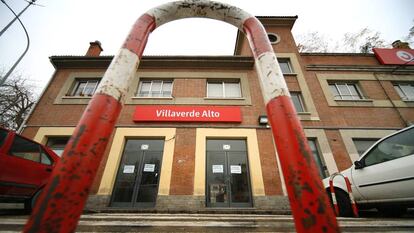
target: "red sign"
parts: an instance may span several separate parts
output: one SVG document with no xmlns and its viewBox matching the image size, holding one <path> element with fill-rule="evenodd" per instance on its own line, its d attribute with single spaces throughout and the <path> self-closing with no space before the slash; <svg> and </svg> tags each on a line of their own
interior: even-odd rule
<svg viewBox="0 0 414 233">
<path fill-rule="evenodd" d="M 380 62 L 381 64 L 396 65 L 414 65 L 414 50 L 412 49 L 384 49 L 374 48 L 373 50 L 375 55 Z"/>
<path fill-rule="evenodd" d="M 193 122 L 241 122 L 242 120 L 240 107 L 228 107 L 206 106 L 175 106 L 156 105 L 152 106 L 137 106 L 133 117 L 133 121 L 164 121 Z"/>
</svg>

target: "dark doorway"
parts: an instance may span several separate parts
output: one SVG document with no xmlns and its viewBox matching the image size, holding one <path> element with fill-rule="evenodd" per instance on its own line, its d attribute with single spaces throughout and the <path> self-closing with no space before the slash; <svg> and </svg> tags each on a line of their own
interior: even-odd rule
<svg viewBox="0 0 414 233">
<path fill-rule="evenodd" d="M 247 155 L 246 144 L 245 140 L 207 140 L 207 146 L 206 189 L 206 201 L 207 207 L 251 207 L 252 203 Z"/>
<path fill-rule="evenodd" d="M 154 207 L 158 193 L 158 188 L 162 157 L 164 144 L 164 140 L 147 140 L 129 139 L 126 143 L 114 188 L 112 196 L 111 206 L 116 207 L 126 207 L 149 208 Z"/>
</svg>

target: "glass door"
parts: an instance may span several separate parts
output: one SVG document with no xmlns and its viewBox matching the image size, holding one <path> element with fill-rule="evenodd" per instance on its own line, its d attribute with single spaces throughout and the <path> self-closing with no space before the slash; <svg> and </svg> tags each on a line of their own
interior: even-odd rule
<svg viewBox="0 0 414 233">
<path fill-rule="evenodd" d="M 246 145 L 244 140 L 207 140 L 207 147 L 206 190 L 206 203 L 208 207 L 252 207 L 252 202 L 247 158 Z"/>
<path fill-rule="evenodd" d="M 129 207 L 146 208 L 155 206 L 158 190 L 159 177 L 161 169 L 161 164 L 164 144 L 164 140 L 145 140 L 129 139 L 126 143 L 120 166 L 118 170 L 117 178 L 114 186 L 114 190 L 112 196 L 111 206 L 116 207 Z"/>
</svg>

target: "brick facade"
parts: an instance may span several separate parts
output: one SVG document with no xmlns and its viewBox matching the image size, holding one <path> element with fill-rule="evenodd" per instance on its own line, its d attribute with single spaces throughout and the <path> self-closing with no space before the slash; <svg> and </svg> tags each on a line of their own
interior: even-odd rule
<svg viewBox="0 0 414 233">
<path fill-rule="evenodd" d="M 195 195 L 196 177 L 200 167 L 196 167 L 196 159 L 197 149 L 201 146 L 196 143 L 197 129 L 243 130 L 250 129 L 256 132 L 259 163 L 249 169 L 259 169 L 263 177 L 252 181 L 257 189 L 253 195 L 253 207 L 260 209 L 276 208 L 282 210 L 288 209 L 286 196 L 284 196 L 281 170 L 278 165 L 272 135 L 269 128 L 258 123 L 258 116 L 266 114 L 265 108 L 251 52 L 245 37 L 239 31 L 236 43 L 235 56 L 144 57 L 128 94 L 126 103 L 116 124 L 116 128 L 149 128 L 155 131 L 167 128 L 175 129 L 175 136 L 164 140 L 174 140 L 171 170 L 167 188 L 168 192 L 158 196 L 156 208 L 160 210 L 172 209 L 179 210 L 197 210 L 205 208 L 205 196 Z M 281 40 L 272 46 L 279 58 L 289 59 L 293 69 L 292 74 L 284 74 L 290 92 L 301 92 L 305 111 L 297 114 L 305 129 L 315 134 L 306 136 L 317 139 L 321 160 L 325 162 L 330 173 L 348 168 L 353 161 L 348 152 L 350 145 L 345 143 L 341 130 L 397 130 L 414 122 L 414 105 L 412 101 L 403 101 L 392 85 L 396 82 L 414 82 L 414 69 L 410 67 L 400 71 L 396 67 L 383 65 L 372 54 L 326 54 L 298 53 L 291 31 L 297 17 L 261 17 L 260 19 L 269 33 L 277 34 Z M 23 135 L 32 138 L 39 137 L 38 130 L 47 127 L 75 127 L 91 97 L 75 97 L 66 95 L 73 89 L 74 82 L 80 78 L 101 78 L 113 57 L 98 56 L 101 49 L 95 42 L 87 56 L 64 56 L 50 57 L 56 69 L 51 81 L 26 123 Z M 132 118 L 137 104 L 203 106 L 239 106 L 242 113 L 242 123 L 196 122 L 134 122 Z M 121 141 L 112 134 L 91 190 L 90 205 L 96 208 L 110 205 L 110 192 L 100 193 L 100 189 L 107 167 L 112 166 L 116 168 L 107 184 L 114 184 L 119 164 L 109 164 L 109 155 L 112 147 L 120 148 L 116 156 L 122 157 L 122 145 L 115 145 L 115 141 Z M 219 80 L 240 79 L 242 91 L 242 99 L 217 99 L 207 98 L 207 81 L 212 79 Z M 156 79 L 173 80 L 172 98 L 149 98 L 145 99 L 135 97 L 140 79 Z M 330 92 L 329 84 L 338 81 L 350 81 L 356 84 L 364 98 L 355 101 L 335 100 Z M 244 136 L 231 137 L 224 134 L 218 138 L 246 140 Z M 48 137 L 55 136 L 45 134 L 43 143 Z M 263 186 L 264 192 L 259 190 Z"/>
</svg>

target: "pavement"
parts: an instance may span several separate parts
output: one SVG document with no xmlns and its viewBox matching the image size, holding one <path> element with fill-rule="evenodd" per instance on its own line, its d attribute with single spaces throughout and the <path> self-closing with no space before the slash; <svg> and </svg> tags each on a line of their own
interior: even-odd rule
<svg viewBox="0 0 414 233">
<path fill-rule="evenodd" d="M 250 214 L 187 214 L 183 213 L 179 214 L 141 213 L 90 213 L 82 215 L 76 232 L 173 232 L 238 232 L 296 232 L 294 226 L 292 215 Z M 376 216 L 374 213 L 368 213 L 367 215 L 359 218 L 337 218 L 342 232 L 395 232 L 399 233 L 406 232 L 414 232 L 414 216 L 408 215 L 401 218 L 384 218 Z M 23 210 L 11 212 L 4 209 L 0 211 L 0 233 L 8 232 L 10 233 L 21 232 L 28 216 Z"/>
</svg>

